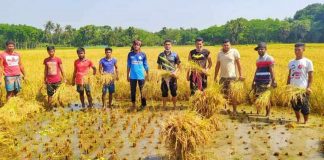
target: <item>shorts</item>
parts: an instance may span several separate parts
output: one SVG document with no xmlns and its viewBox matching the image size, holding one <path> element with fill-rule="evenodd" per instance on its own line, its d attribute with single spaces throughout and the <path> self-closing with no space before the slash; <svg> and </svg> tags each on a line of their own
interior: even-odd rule
<svg viewBox="0 0 324 160">
<path fill-rule="evenodd" d="M 77 84 L 76 88 L 77 86 L 77 92 L 82 93 L 85 91 L 88 92 L 90 92 L 90 85 L 88 84 Z"/>
<path fill-rule="evenodd" d="M 221 88 L 221 92 L 227 97 L 229 97 L 230 91 L 230 87 L 232 86 L 230 86 L 232 82 L 236 80 L 236 79 L 235 77 L 231 78 L 226 78 L 222 77 L 219 82 L 219 83 L 222 87 Z"/>
<path fill-rule="evenodd" d="M 170 84 L 167 84 L 167 81 L 164 79 L 162 79 L 161 88 L 162 93 L 162 97 L 168 97 L 168 90 L 170 90 L 170 92 L 172 96 L 172 97 L 176 97 L 177 95 L 177 79 L 173 77 L 169 79 L 168 83 Z"/>
<path fill-rule="evenodd" d="M 58 82 L 56 83 L 46 84 L 47 90 L 47 95 L 49 96 L 53 96 L 56 91 L 59 87 L 61 83 L 62 82 Z"/>
<path fill-rule="evenodd" d="M 298 97 L 297 100 L 291 101 L 292 109 L 293 107 L 294 111 L 299 112 L 300 110 L 303 115 L 308 115 L 310 113 L 309 100 L 309 96 L 305 94 L 304 94 L 302 95 L 300 96 L 302 97 Z"/>
<path fill-rule="evenodd" d="M 17 93 L 20 91 L 21 87 L 21 79 L 20 75 L 16 75 L 18 76 L 6 76 L 4 77 L 5 83 L 5 87 L 7 92 L 15 91 Z"/>
<path fill-rule="evenodd" d="M 263 93 L 269 89 L 269 84 L 260 84 L 256 83 L 254 90 L 254 94 L 257 99 L 262 93 Z"/>
<path fill-rule="evenodd" d="M 191 72 L 189 79 L 190 77 L 190 85 L 191 95 L 194 95 L 197 90 L 199 89 L 199 85 L 198 81 L 194 81 L 193 79 L 193 75 Z M 202 83 L 202 91 L 207 88 L 207 75 L 206 75 L 202 73 L 197 73 L 200 74 Z"/>
<path fill-rule="evenodd" d="M 111 84 L 104 84 L 102 89 L 102 93 L 105 94 L 108 92 L 109 92 L 109 94 L 115 93 L 115 84 L 113 83 L 109 83 Z"/>
</svg>

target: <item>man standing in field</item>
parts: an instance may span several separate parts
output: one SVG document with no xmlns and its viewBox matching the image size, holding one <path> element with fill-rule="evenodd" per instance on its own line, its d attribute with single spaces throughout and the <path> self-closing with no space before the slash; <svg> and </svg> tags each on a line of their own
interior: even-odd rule
<svg viewBox="0 0 324 160">
<path fill-rule="evenodd" d="M 308 116 L 310 111 L 309 106 L 309 96 L 312 92 L 311 87 L 313 79 L 313 72 L 314 70 L 312 61 L 302 56 L 305 50 L 305 44 L 303 43 L 296 43 L 295 46 L 295 54 L 296 58 L 295 59 L 290 61 L 288 66 L 289 68 L 289 73 L 288 77 L 287 84 L 298 88 L 305 89 L 306 89 L 306 93 L 303 94 L 299 96 L 298 97 L 296 101 L 295 100 L 291 101 L 292 107 L 294 109 L 298 124 L 300 121 L 300 111 L 302 112 L 304 119 L 304 124 L 306 124 L 308 120 Z"/>
<path fill-rule="evenodd" d="M 136 88 L 138 83 L 138 85 L 140 90 L 141 100 L 141 105 L 140 110 L 143 110 L 146 106 L 146 99 L 143 95 L 142 91 L 144 86 L 145 80 L 145 79 L 149 80 L 149 67 L 147 62 L 147 58 L 145 53 L 141 51 L 141 47 L 142 43 L 138 40 L 134 40 L 132 45 L 131 50 L 128 55 L 127 64 L 127 81 L 130 82 L 131 92 L 131 96 L 132 106 L 130 110 L 130 111 L 134 111 L 136 108 Z M 146 72 L 146 76 L 144 72 L 144 70 Z"/>
<path fill-rule="evenodd" d="M 204 42 L 202 38 L 197 38 L 195 41 L 195 43 L 196 49 L 190 51 L 188 58 L 189 62 L 193 62 L 196 64 L 200 67 L 201 67 L 201 71 L 194 69 L 188 70 L 187 75 L 187 80 L 190 81 L 190 85 L 191 95 L 194 95 L 197 89 L 198 90 L 203 91 L 206 87 L 207 89 L 207 72 L 208 72 L 212 65 L 212 61 L 210 55 L 210 51 L 206 49 L 203 48 L 203 46 Z"/>
<path fill-rule="evenodd" d="M 237 79 L 236 66 L 238 69 L 239 77 L 238 79 L 242 81 L 245 79 L 242 77 L 242 73 L 240 61 L 240 55 L 237 49 L 231 48 L 231 44 L 229 40 L 226 38 L 223 42 L 222 48 L 218 54 L 217 59 L 217 64 L 216 62 L 214 81 L 218 82 L 217 81 L 217 77 L 220 69 L 220 78 L 219 82 L 222 86 L 222 91 L 224 95 L 225 93 L 225 98 L 230 99 L 231 102 L 233 106 L 233 115 L 237 115 L 237 102 L 231 97 L 230 92 L 230 84 Z"/>
<path fill-rule="evenodd" d="M 102 97 L 103 109 L 106 109 L 106 95 L 108 91 L 109 93 L 109 98 L 108 107 L 111 107 L 112 103 L 113 94 L 115 91 L 115 86 L 114 79 L 119 80 L 118 72 L 117 59 L 112 57 L 112 48 L 105 48 L 105 54 L 106 56 L 100 60 L 99 65 L 99 72 L 102 76 L 105 76 L 109 79 L 107 79 L 104 77 L 105 81 L 104 85 L 103 83 L 102 93 Z M 108 81 L 107 83 L 106 80 Z"/>
<path fill-rule="evenodd" d="M 171 52 L 172 45 L 172 41 L 170 40 L 165 40 L 164 43 L 164 48 L 165 48 L 164 52 L 160 53 L 157 60 L 159 70 L 160 69 L 165 70 L 171 72 L 171 76 L 162 78 L 161 88 L 163 104 L 163 108 L 165 108 L 167 99 L 168 97 L 168 90 L 170 90 L 171 95 L 174 108 L 176 108 L 177 94 L 177 79 L 176 75 L 179 69 L 180 61 L 178 54 L 172 51 Z"/>
<path fill-rule="evenodd" d="M 53 46 L 49 46 L 48 45 L 47 50 L 49 57 L 45 59 L 44 58 L 43 64 L 45 65 L 44 76 L 44 83 L 45 83 L 47 88 L 48 102 L 48 108 L 49 110 L 52 109 L 52 97 L 56 91 L 59 87 L 63 79 L 65 82 L 63 67 L 62 62 L 60 58 L 55 56 L 55 47 Z"/>
<path fill-rule="evenodd" d="M 15 42 L 9 39 L 6 43 L 6 50 L 2 53 L 0 55 L 0 65 L 2 65 L 2 69 L 4 76 L 5 83 L 5 87 L 7 92 L 6 99 L 8 100 L 12 97 L 17 95 L 21 88 L 21 77 L 23 80 L 26 75 L 24 70 L 23 63 L 22 65 L 20 54 L 19 54 L 14 51 L 15 49 Z M 1 74 L 0 74 L 1 77 L 3 75 Z"/>
<path fill-rule="evenodd" d="M 275 88 L 277 85 L 275 80 L 274 67 L 274 61 L 273 57 L 268 54 L 267 51 L 267 47 L 265 42 L 260 42 L 255 49 L 258 53 L 259 57 L 256 62 L 256 69 L 254 77 L 252 84 L 252 88 L 254 91 L 255 97 L 257 98 L 271 86 Z M 266 106 L 266 116 L 270 116 L 270 107 L 272 106 Z M 259 114 L 260 110 L 260 106 L 257 106 L 257 114 Z"/>
<path fill-rule="evenodd" d="M 90 83 L 89 71 L 91 67 L 93 70 L 93 75 L 97 74 L 96 73 L 96 69 L 91 60 L 86 59 L 85 56 L 85 49 L 80 47 L 80 48 L 77 49 L 78 58 L 79 59 L 75 60 L 74 65 L 73 80 L 72 85 L 77 85 L 77 91 L 79 94 L 81 103 L 83 108 L 85 108 L 84 96 L 84 92 L 85 90 L 88 99 L 89 107 L 91 107 L 93 106 L 90 86 L 89 81 Z"/>
</svg>

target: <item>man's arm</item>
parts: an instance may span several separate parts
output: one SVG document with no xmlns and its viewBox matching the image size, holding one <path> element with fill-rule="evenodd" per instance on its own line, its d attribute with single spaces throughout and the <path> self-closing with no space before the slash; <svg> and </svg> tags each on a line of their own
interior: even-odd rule
<svg viewBox="0 0 324 160">
<path fill-rule="evenodd" d="M 289 71 L 287 81 L 287 85 L 291 84 L 290 83 L 290 78 L 291 70 L 289 68 Z"/>
<path fill-rule="evenodd" d="M 65 73 L 63 67 L 63 65 L 61 63 L 59 66 L 60 68 L 63 81 L 66 82 Z"/>
<path fill-rule="evenodd" d="M 4 72 L 3 61 L 3 60 L 0 56 L 0 79 L 2 79 L 2 77 Z M 0 82 L 1 85 L 1 80 Z"/>
<path fill-rule="evenodd" d="M 99 63 L 99 74 L 103 74 L 103 68 L 101 63 Z"/>
<path fill-rule="evenodd" d="M 238 69 L 239 75 L 239 79 L 242 80 L 243 80 L 242 74 L 242 70 L 240 62 L 240 59 L 236 59 L 235 61 Z"/>
<path fill-rule="evenodd" d="M 126 75 L 128 83 L 130 80 L 129 75 L 130 73 L 130 69 L 131 68 L 127 67 L 127 75 Z"/>
<path fill-rule="evenodd" d="M 271 65 L 269 68 L 270 73 L 272 81 L 271 79 L 271 86 L 273 87 L 277 87 L 277 82 L 276 84 L 274 69 L 274 65 Z"/>
<path fill-rule="evenodd" d="M 93 75 L 96 75 L 96 72 L 97 70 L 95 66 L 90 67 L 93 69 Z"/>
<path fill-rule="evenodd" d="M 22 75 L 23 73 L 23 78 L 27 76 L 26 75 L 23 64 L 22 63 L 20 57 L 19 60 L 19 67 L 21 71 Z"/>
<path fill-rule="evenodd" d="M 45 77 L 47 77 L 47 73 L 48 69 L 47 65 L 45 65 L 44 72 L 44 81 L 45 85 L 47 82 L 47 78 Z"/>
<path fill-rule="evenodd" d="M 116 80 L 119 80 L 119 74 L 117 62 L 115 64 L 115 70 L 116 76 Z"/>
<path fill-rule="evenodd" d="M 212 66 L 212 60 L 209 54 L 208 56 L 208 63 L 207 70 L 209 70 Z"/>
<path fill-rule="evenodd" d="M 216 63 L 215 70 L 214 81 L 217 81 L 217 77 L 219 72 L 220 66 L 220 61 L 217 61 Z"/>
<path fill-rule="evenodd" d="M 307 90 L 306 90 L 309 95 L 311 92 L 311 87 L 313 80 L 313 71 L 309 71 L 308 74 L 308 79 Z"/>
</svg>

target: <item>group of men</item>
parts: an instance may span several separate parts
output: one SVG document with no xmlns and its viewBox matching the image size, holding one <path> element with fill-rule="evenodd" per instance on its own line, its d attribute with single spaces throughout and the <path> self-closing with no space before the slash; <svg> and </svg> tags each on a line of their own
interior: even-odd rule
<svg viewBox="0 0 324 160">
<path fill-rule="evenodd" d="M 313 65 L 311 61 L 303 56 L 305 49 L 305 43 L 295 43 L 295 59 L 289 62 L 289 73 L 287 83 L 293 86 L 306 89 L 306 93 L 296 101 L 291 102 L 298 122 L 300 121 L 300 110 L 304 117 L 304 123 L 308 121 L 309 107 L 308 99 L 311 92 L 311 87 L 313 76 Z M 242 70 L 240 60 L 240 54 L 238 50 L 231 47 L 231 42 L 227 39 L 222 42 L 222 47 L 217 56 L 214 79 L 217 83 L 219 77 L 219 83 L 221 84 L 224 97 L 230 101 L 233 107 L 233 114 L 237 114 L 237 104 L 231 96 L 230 91 L 230 84 L 234 81 L 238 80 L 243 81 Z M 141 104 L 139 110 L 146 108 L 146 99 L 142 92 L 146 80 L 149 80 L 149 67 L 145 53 L 141 51 L 142 42 L 139 40 L 134 40 L 127 58 L 127 80 L 130 84 L 132 106 L 129 111 L 134 111 L 136 108 L 136 89 L 138 84 L 141 97 Z M 6 50 L 0 54 L 0 64 L 3 68 L 3 72 L 7 94 L 7 100 L 11 97 L 17 95 L 21 88 L 21 81 L 26 75 L 22 64 L 20 55 L 14 51 L 15 47 L 15 42 L 10 40 L 6 42 Z M 167 106 L 166 105 L 169 90 L 172 97 L 173 106 L 176 107 L 177 98 L 177 74 L 179 71 L 181 62 L 178 54 L 172 50 L 172 40 L 164 40 L 164 51 L 160 53 L 157 60 L 158 68 L 170 72 L 171 76 L 162 78 L 161 89 L 163 100 L 163 107 Z M 204 48 L 204 42 L 202 38 L 197 38 L 195 42 L 196 48 L 190 51 L 188 61 L 192 62 L 201 67 L 201 70 L 192 69 L 187 71 L 187 79 L 190 83 L 191 96 L 198 90 L 204 91 L 207 86 L 207 74 L 212 66 L 212 58 L 209 50 Z M 277 87 L 274 71 L 274 58 L 267 53 L 267 44 L 261 41 L 254 50 L 258 52 L 259 56 L 256 62 L 256 69 L 252 85 L 256 98 L 271 87 Z M 72 81 L 72 85 L 76 85 L 77 91 L 79 94 L 82 107 L 85 107 L 85 100 L 84 93 L 86 94 L 90 108 L 93 104 L 91 94 L 91 88 L 89 84 L 89 78 L 90 70 L 93 69 L 93 75 L 96 75 L 96 68 L 93 62 L 85 57 L 85 48 L 77 48 L 78 59 L 74 61 L 74 69 Z M 44 82 L 47 86 L 48 104 L 50 107 L 52 103 L 52 97 L 61 84 L 66 81 L 61 59 L 55 55 L 55 50 L 54 46 L 48 46 L 47 50 L 49 57 L 44 60 L 43 64 L 45 65 L 44 76 Z M 113 95 L 115 91 L 115 85 L 114 81 L 119 79 L 118 67 L 116 58 L 112 57 L 112 48 L 105 48 L 105 57 L 99 61 L 99 71 L 101 75 L 107 74 L 114 75 L 114 80 L 104 84 L 102 88 L 102 102 L 104 110 L 111 107 Z M 270 106 L 266 106 L 266 115 L 269 116 L 270 112 Z M 105 99 L 107 92 L 109 94 L 108 107 Z"/>
</svg>

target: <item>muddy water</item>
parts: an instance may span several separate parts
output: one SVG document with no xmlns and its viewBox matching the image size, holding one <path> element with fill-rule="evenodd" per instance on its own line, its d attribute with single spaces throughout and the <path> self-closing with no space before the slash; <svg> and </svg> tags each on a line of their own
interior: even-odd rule
<svg viewBox="0 0 324 160">
<path fill-rule="evenodd" d="M 127 106 L 123 104 L 117 104 L 114 108 L 107 111 L 101 110 L 100 105 L 96 105 L 92 110 L 85 110 L 78 105 L 74 104 L 67 108 L 60 108 L 55 111 L 41 113 L 16 127 L 17 132 L 15 136 L 18 140 L 18 144 L 16 148 L 19 152 L 17 159 L 29 158 L 34 159 L 92 159 L 101 157 L 105 158 L 130 159 L 168 159 L 168 152 L 160 134 L 163 122 L 172 115 L 180 114 L 184 110 L 175 110 L 172 108 L 162 108 L 156 105 L 151 111 L 150 109 L 140 112 L 132 113 L 126 112 Z M 320 149 L 321 145 L 321 138 L 324 138 L 323 117 L 311 116 L 309 124 L 305 125 L 298 124 L 291 128 L 287 128 L 286 125 L 294 122 L 293 114 L 288 110 L 274 110 L 271 117 L 266 117 L 250 113 L 253 110 L 244 108 L 237 117 L 232 117 L 228 115 L 219 115 L 223 125 L 222 131 L 215 131 L 211 140 L 198 151 L 205 159 L 314 159 L 324 159 L 324 153 Z M 182 109 L 187 108 L 182 105 Z"/>
<path fill-rule="evenodd" d="M 252 110 L 245 108 L 245 114 L 241 112 L 237 117 L 229 119 L 230 115 L 220 115 L 220 119 L 222 119 L 224 126 L 222 130 L 214 134 L 214 142 L 208 145 L 208 150 L 204 152 L 206 155 L 207 159 L 288 159 L 324 159 L 324 155 L 323 151 L 320 151 L 320 138 L 324 137 L 323 118 L 314 116 L 312 117 L 307 125 L 301 124 L 295 124 L 294 119 L 294 114 L 287 110 L 281 111 L 273 110 L 272 116 L 268 117 L 263 116 L 250 113 Z M 286 124 L 294 124 L 294 128 L 288 128 Z"/>
</svg>

